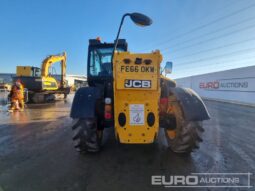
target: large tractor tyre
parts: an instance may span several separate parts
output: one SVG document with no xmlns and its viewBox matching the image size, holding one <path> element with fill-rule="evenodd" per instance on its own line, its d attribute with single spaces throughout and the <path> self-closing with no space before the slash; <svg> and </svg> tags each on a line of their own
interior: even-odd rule
<svg viewBox="0 0 255 191">
<path fill-rule="evenodd" d="M 73 134 L 73 138 L 74 146 L 77 151 L 82 153 L 91 152 L 96 152 L 100 151 L 101 142 L 102 136 L 102 130 L 100 131 L 97 130 L 97 123 L 95 119 L 74 119 L 73 122 L 72 126 Z"/>
<path fill-rule="evenodd" d="M 170 148 L 173 152 L 180 153 L 190 153 L 195 150 L 199 148 L 199 143 L 203 141 L 202 140 L 201 136 L 204 130 L 202 126 L 202 122 L 198 121 L 188 121 L 184 119 L 183 113 L 180 104 L 176 99 L 174 96 L 170 96 L 169 99 L 169 104 L 167 112 L 167 113 L 170 117 L 171 115 L 174 120 L 175 127 L 165 128 L 165 135 Z"/>
</svg>

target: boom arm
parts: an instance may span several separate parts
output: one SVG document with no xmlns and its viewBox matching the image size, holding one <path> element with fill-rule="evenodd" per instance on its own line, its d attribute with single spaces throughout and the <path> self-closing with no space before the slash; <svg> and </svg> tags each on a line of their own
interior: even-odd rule
<svg viewBox="0 0 255 191">
<path fill-rule="evenodd" d="M 57 62 L 61 62 L 61 87 L 64 87 L 64 81 L 66 74 L 66 53 L 64 52 L 63 54 L 57 55 L 51 55 L 44 59 L 42 63 L 41 72 L 42 72 L 41 75 L 43 77 L 47 77 L 48 75 L 48 71 L 50 66 Z"/>
</svg>

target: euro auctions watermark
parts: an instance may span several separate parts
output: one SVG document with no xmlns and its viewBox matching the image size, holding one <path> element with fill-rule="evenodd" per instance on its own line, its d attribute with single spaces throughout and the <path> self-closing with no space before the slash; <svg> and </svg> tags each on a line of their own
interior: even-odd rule
<svg viewBox="0 0 255 191">
<path fill-rule="evenodd" d="M 184 187 L 197 188 L 201 187 L 226 188 L 252 188 L 251 181 L 251 176 L 254 174 L 247 172 L 249 173 L 192 173 L 189 175 L 168 175 L 170 176 L 162 175 L 155 175 L 151 176 L 151 184 L 155 186 L 162 186 L 166 188 L 175 187 Z"/>
</svg>

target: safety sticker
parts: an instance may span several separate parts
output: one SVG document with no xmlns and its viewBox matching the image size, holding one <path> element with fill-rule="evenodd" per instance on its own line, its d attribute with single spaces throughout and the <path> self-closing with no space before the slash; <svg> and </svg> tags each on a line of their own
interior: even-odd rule
<svg viewBox="0 0 255 191">
<path fill-rule="evenodd" d="M 144 104 L 131 104 L 129 105 L 130 115 L 130 125 L 144 125 Z"/>
</svg>

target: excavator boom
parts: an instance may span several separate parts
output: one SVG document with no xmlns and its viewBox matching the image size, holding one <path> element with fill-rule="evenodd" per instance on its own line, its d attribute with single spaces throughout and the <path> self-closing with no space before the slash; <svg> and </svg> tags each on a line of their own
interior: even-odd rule
<svg viewBox="0 0 255 191">
<path fill-rule="evenodd" d="M 66 53 L 64 52 L 63 54 L 55 55 L 51 55 L 44 59 L 42 63 L 41 72 L 41 76 L 44 77 L 48 77 L 49 75 L 49 69 L 53 64 L 57 62 L 61 62 L 61 87 L 64 87 L 64 81 L 66 74 Z"/>
</svg>

